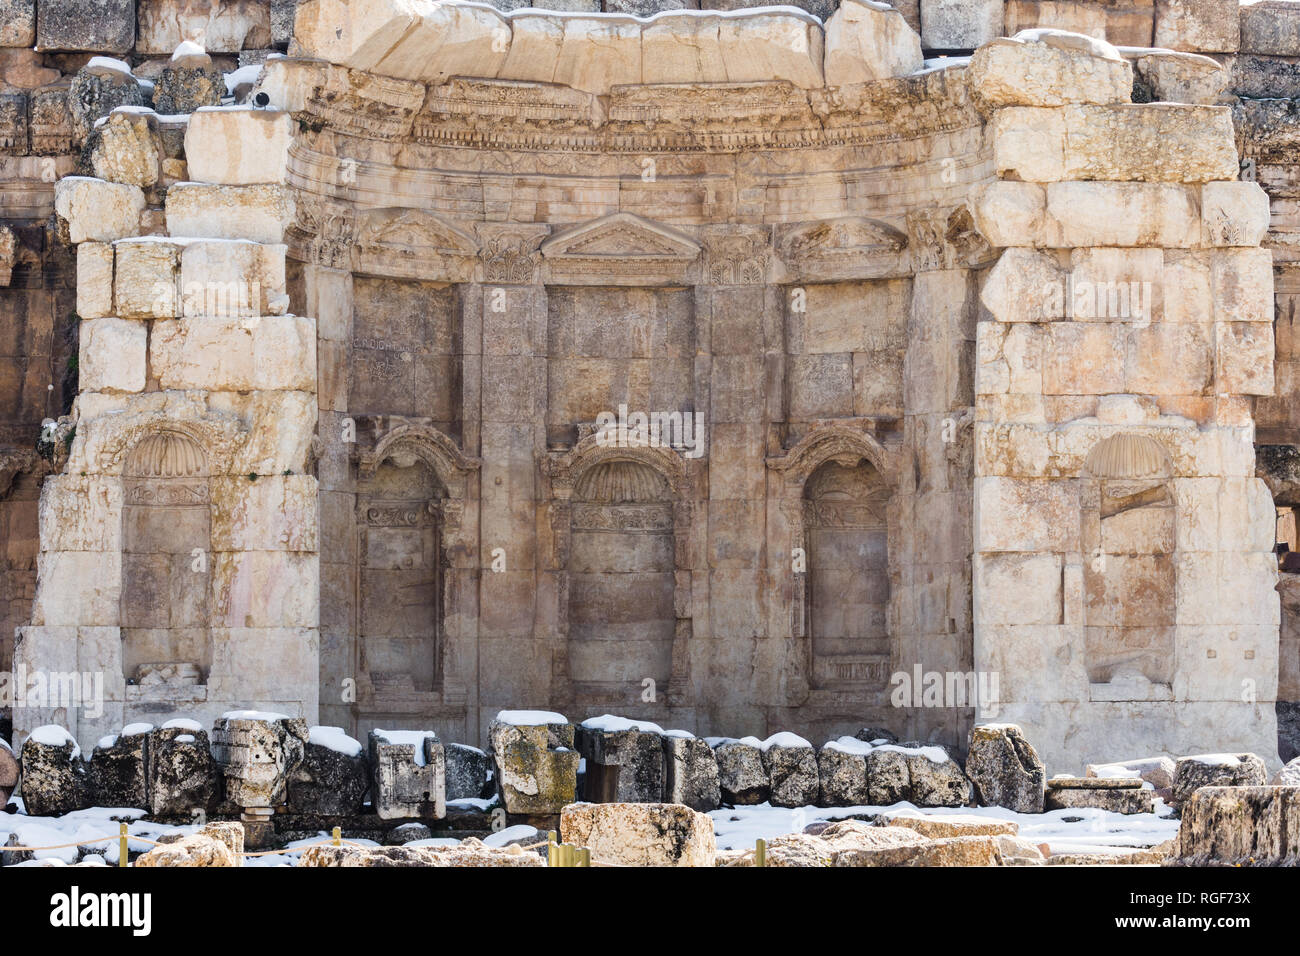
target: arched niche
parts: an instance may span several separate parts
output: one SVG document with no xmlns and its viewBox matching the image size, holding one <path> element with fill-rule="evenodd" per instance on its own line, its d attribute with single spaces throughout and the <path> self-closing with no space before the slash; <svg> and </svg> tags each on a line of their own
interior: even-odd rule
<svg viewBox="0 0 1300 956">
<path fill-rule="evenodd" d="M 1083 548 L 1085 662 L 1094 700 L 1167 698 L 1173 680 L 1176 616 L 1176 511 L 1170 458 L 1164 448 L 1150 436 L 1122 432 L 1098 442 L 1086 456 L 1081 477 L 1081 527 Z"/>
<path fill-rule="evenodd" d="M 789 544 L 780 559 L 794 571 L 789 610 L 793 666 L 791 693 L 796 700 L 800 686 L 869 695 L 883 693 L 888 687 L 891 660 L 889 527 L 898 460 L 870 432 L 850 424 L 826 423 L 815 426 L 783 456 L 767 462 L 778 479 L 774 494 Z"/>
<path fill-rule="evenodd" d="M 649 677 L 665 687 L 670 678 L 676 619 L 674 610 L 675 564 L 674 505 L 669 485 L 664 476 L 643 462 L 625 459 L 602 462 L 583 472 L 574 484 L 568 564 L 569 582 L 568 632 L 570 677 L 577 686 L 623 689 Z"/>
<path fill-rule="evenodd" d="M 612 447 L 590 434 L 569 451 L 552 453 L 545 466 L 552 496 L 548 509 L 552 546 L 547 564 L 560 577 L 554 699 L 557 704 L 593 713 L 616 705 L 635 713 L 646 678 L 654 680 L 659 704 L 684 698 L 688 673 L 688 648 L 691 631 L 689 558 L 693 487 L 684 459 L 673 450 L 657 446 Z"/>
<path fill-rule="evenodd" d="M 124 677 L 139 687 L 204 685 L 212 662 L 210 630 L 210 594 L 211 500 L 208 456 L 197 441 L 185 433 L 163 429 L 146 434 L 130 448 L 123 465 L 122 580 L 120 606 Z"/>
<path fill-rule="evenodd" d="M 462 526 L 470 473 L 478 466 L 477 460 L 463 455 L 449 437 L 428 426 L 402 425 L 387 432 L 368 453 L 359 454 L 354 525 L 354 665 L 358 677 L 357 726 L 369 726 L 376 721 L 425 714 L 446 689 L 448 678 L 449 619 L 458 615 L 448 575 L 458 556 L 469 554 Z"/>
<path fill-rule="evenodd" d="M 806 603 L 815 685 L 846 683 L 881 683 L 877 663 L 889 662 L 888 610 L 890 595 L 887 508 L 891 492 L 877 469 L 863 459 L 849 466 L 832 460 L 817 467 L 804 486 L 803 523 L 807 546 Z"/>
</svg>

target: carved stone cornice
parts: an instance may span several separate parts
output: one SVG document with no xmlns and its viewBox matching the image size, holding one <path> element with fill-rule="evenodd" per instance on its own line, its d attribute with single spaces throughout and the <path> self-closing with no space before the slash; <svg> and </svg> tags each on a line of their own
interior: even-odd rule
<svg viewBox="0 0 1300 956">
<path fill-rule="evenodd" d="M 886 278 L 909 275 L 911 271 L 908 249 L 908 235 L 886 222 L 858 217 L 845 217 L 837 219 L 778 227 L 778 251 L 790 274 L 792 281 L 818 280 L 823 281 Z"/>
<path fill-rule="evenodd" d="M 766 460 L 767 467 L 784 475 L 790 494 L 801 494 L 805 484 L 814 471 L 827 462 L 832 461 L 849 468 L 865 459 L 877 470 L 889 486 L 896 483 L 899 462 L 897 453 L 885 447 L 871 432 L 871 423 L 867 421 L 822 421 L 813 423 L 808 433 L 782 456 L 771 456 Z"/>
<path fill-rule="evenodd" d="M 356 214 L 352 253 L 352 271 L 417 279 L 437 278 L 454 282 L 471 281 L 477 264 L 478 244 L 474 237 L 431 213 L 409 208 L 364 209 Z"/>
</svg>

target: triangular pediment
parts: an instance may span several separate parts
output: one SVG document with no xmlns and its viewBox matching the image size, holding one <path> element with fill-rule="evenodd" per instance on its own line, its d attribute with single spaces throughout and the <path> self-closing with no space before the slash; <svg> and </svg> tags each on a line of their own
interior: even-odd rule
<svg viewBox="0 0 1300 956">
<path fill-rule="evenodd" d="M 700 254 L 701 246 L 684 233 L 629 213 L 617 213 L 562 231 L 542 244 L 541 251 L 547 259 L 605 260 L 613 263 L 622 260 L 645 260 L 682 263 L 695 260 Z"/>
<path fill-rule="evenodd" d="M 862 218 L 849 217 L 816 223 L 796 230 L 785 238 L 784 247 L 785 257 L 793 260 L 824 257 L 897 253 L 906 247 L 908 239 L 905 233 L 884 222 Z"/>
<path fill-rule="evenodd" d="M 364 249 L 372 250 L 381 249 L 407 252 L 417 256 L 434 254 L 460 256 L 473 256 L 477 254 L 477 243 L 471 235 L 430 213 L 417 209 L 393 207 L 368 210 L 358 215 L 357 232 L 357 244 Z"/>
</svg>

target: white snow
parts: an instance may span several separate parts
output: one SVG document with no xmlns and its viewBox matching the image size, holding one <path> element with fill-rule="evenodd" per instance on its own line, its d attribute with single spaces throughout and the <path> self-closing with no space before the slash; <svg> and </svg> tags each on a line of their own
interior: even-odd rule
<svg viewBox="0 0 1300 956">
<path fill-rule="evenodd" d="M 244 84 L 255 84 L 262 70 L 262 64 L 250 64 L 239 68 L 224 75 L 225 86 L 229 95 L 233 95 L 238 86 Z"/>
<path fill-rule="evenodd" d="M 865 756 L 874 749 L 872 743 L 862 741 L 850 736 L 842 736 L 837 739 L 826 743 L 823 748 L 842 753 Z"/>
<path fill-rule="evenodd" d="M 663 734 L 663 729 L 657 724 L 647 721 L 640 721 L 608 714 L 589 719 L 583 721 L 581 726 L 587 729 L 602 732 L 620 732 L 634 729 L 645 733 Z"/>
<path fill-rule="evenodd" d="M 199 732 L 203 730 L 202 726 L 198 721 L 186 718 L 178 718 L 167 721 L 162 725 L 162 729 L 182 729 L 193 732 Z"/>
<path fill-rule="evenodd" d="M 196 42 L 189 40 L 181 42 L 176 48 L 171 57 L 171 61 L 174 62 L 185 57 L 196 56 L 207 56 L 206 51 L 203 46 Z"/>
<path fill-rule="evenodd" d="M 118 737 L 116 734 L 111 734 L 100 737 L 95 746 L 96 750 L 105 750 L 110 749 L 116 744 Z"/>
<path fill-rule="evenodd" d="M 437 734 L 431 731 L 424 731 L 388 730 L 376 729 L 372 732 L 381 740 L 388 744 L 413 746 L 414 752 L 414 760 L 417 766 L 424 766 L 426 762 L 423 742 L 427 737 L 437 741 Z"/>
<path fill-rule="evenodd" d="M 811 743 L 805 739 L 791 732 L 779 732 L 770 736 L 760 744 L 760 749 L 765 752 L 775 747 L 788 748 L 803 748 L 812 749 Z"/>
<path fill-rule="evenodd" d="M 513 841 L 519 840 L 531 842 L 541 834 L 537 828 L 524 824 L 520 824 L 507 827 L 489 835 L 482 840 L 484 845 L 492 847 L 502 847 Z"/>
<path fill-rule="evenodd" d="M 717 10 L 689 10 L 683 9 L 660 11 L 647 17 L 638 17 L 630 14 L 607 12 L 579 12 L 557 11 L 530 7 L 518 9 L 504 14 L 489 5 L 467 2 L 464 6 L 477 6 L 492 10 L 508 20 L 519 18 L 539 16 L 551 17 L 557 20 L 576 19 L 647 24 L 663 18 L 682 17 L 718 17 L 727 19 L 779 14 L 793 16 L 806 22 L 822 26 L 822 20 L 800 8 L 788 5 L 778 5 L 755 7 L 727 11 Z"/>
<path fill-rule="evenodd" d="M 325 747 L 330 750 L 351 757 L 355 757 L 361 754 L 363 748 L 360 742 L 345 733 L 342 728 L 334 726 L 314 726 L 309 729 L 309 743 Z"/>
<path fill-rule="evenodd" d="M 941 818 L 948 816 L 974 816 L 1013 821 L 1019 824 L 1019 836 L 1035 843 L 1047 843 L 1053 852 L 1121 852 L 1153 846 L 1172 838 L 1178 831 L 1178 820 L 1157 798 L 1156 813 L 1128 815 L 1092 808 L 1056 810 L 1040 814 L 1023 814 L 997 807 L 919 808 L 908 802 L 900 802 L 888 807 L 864 806 L 833 808 L 806 807 L 793 809 L 773 807 L 769 804 L 711 811 L 718 847 L 722 849 L 749 849 L 757 838 L 769 839 L 802 830 L 811 823 L 855 818 L 869 819 L 886 812 L 911 814 Z"/>
<path fill-rule="evenodd" d="M 1217 754 L 1207 754 L 1191 755 L 1184 758 L 1201 764 L 1231 767 L 1237 767 L 1241 765 L 1241 761 L 1236 754 L 1219 753 Z"/>
<path fill-rule="evenodd" d="M 221 715 L 222 719 L 234 719 L 272 722 L 290 719 L 287 715 L 275 712 L 251 710 L 235 710 L 226 712 Z"/>
<path fill-rule="evenodd" d="M 59 725 L 49 724 L 35 728 L 28 738 L 34 740 L 39 744 L 54 747 L 61 747 L 71 742 L 74 748 L 72 754 L 73 759 L 81 756 L 81 751 L 74 738 L 67 729 Z"/>
<path fill-rule="evenodd" d="M 672 729 L 670 730 L 664 731 L 664 736 L 670 738 L 691 739 L 695 739 L 695 735 L 687 731 L 678 729 Z"/>
<path fill-rule="evenodd" d="M 469 797 L 447 801 L 446 805 L 448 809 L 476 810 L 483 811 L 493 808 L 496 804 L 496 798 L 485 798 Z"/>
<path fill-rule="evenodd" d="M 106 56 L 94 56 L 86 64 L 86 69 L 105 70 L 115 72 L 128 76 L 132 76 L 131 66 L 122 60 Z"/>
<path fill-rule="evenodd" d="M 154 729 L 154 725 L 143 722 L 135 722 L 127 725 L 123 727 L 120 733 L 121 737 L 137 736 L 143 734 L 148 733 Z"/>
<path fill-rule="evenodd" d="M 128 821 L 128 846 L 131 852 L 144 852 L 151 848 L 139 838 L 157 841 L 164 834 L 174 833 L 186 835 L 197 831 L 198 825 L 177 826 L 141 820 L 146 811 L 140 809 L 94 807 L 72 812 L 60 817 L 35 817 L 0 814 L 0 844 L 6 842 L 11 834 L 16 834 L 18 844 L 26 846 L 50 846 L 74 841 L 98 840 L 82 849 L 88 852 L 100 854 L 109 865 L 116 865 L 118 861 L 119 835 L 119 821 Z M 56 850 L 41 850 L 34 853 L 35 860 L 57 859 L 68 865 L 75 862 L 79 853 L 78 847 L 67 847 Z"/>
<path fill-rule="evenodd" d="M 499 722 L 516 726 L 537 726 L 568 723 L 567 718 L 563 715 L 553 712 L 534 710 L 503 710 L 498 712 L 495 719 Z"/>
</svg>

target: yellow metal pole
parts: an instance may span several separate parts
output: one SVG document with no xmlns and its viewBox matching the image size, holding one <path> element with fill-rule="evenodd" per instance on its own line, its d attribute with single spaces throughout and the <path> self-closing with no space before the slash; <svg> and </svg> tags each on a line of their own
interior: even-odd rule
<svg viewBox="0 0 1300 956">
<path fill-rule="evenodd" d="M 765 839 L 760 838 L 756 840 L 755 848 L 756 852 L 755 857 L 755 865 L 759 867 L 766 867 L 766 855 L 767 845 Z"/>
<path fill-rule="evenodd" d="M 591 854 L 589 848 L 584 847 L 579 850 L 579 861 L 578 865 L 581 867 L 591 867 Z"/>
<path fill-rule="evenodd" d="M 556 841 L 556 831 L 552 830 L 548 832 L 548 866 L 558 866 L 558 849 Z"/>
<path fill-rule="evenodd" d="M 341 827 L 335 826 L 332 831 L 332 846 L 341 846 Z"/>
<path fill-rule="evenodd" d="M 125 822 L 119 823 L 119 867 L 128 867 L 128 826 Z"/>
</svg>

